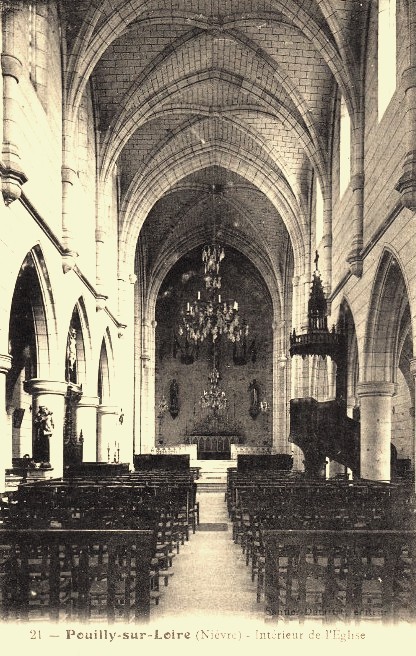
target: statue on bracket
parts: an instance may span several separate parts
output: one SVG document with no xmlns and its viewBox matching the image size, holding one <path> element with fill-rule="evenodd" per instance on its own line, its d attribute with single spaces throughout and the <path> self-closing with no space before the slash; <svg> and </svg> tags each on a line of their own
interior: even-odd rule
<svg viewBox="0 0 416 656">
<path fill-rule="evenodd" d="M 250 383 L 248 389 L 250 397 L 250 402 L 249 413 L 252 419 L 256 419 L 260 411 L 259 386 L 255 378 Z"/>
<path fill-rule="evenodd" d="M 40 463 L 44 466 L 50 466 L 50 439 L 53 433 L 54 425 L 52 417 L 52 412 L 45 406 L 41 405 L 33 419 L 34 429 L 33 459 L 36 463 Z"/>
<path fill-rule="evenodd" d="M 176 379 L 172 379 L 169 390 L 169 412 L 172 418 L 174 419 L 178 416 L 179 412 L 179 387 Z"/>
<path fill-rule="evenodd" d="M 70 327 L 68 334 L 67 342 L 66 361 L 66 378 L 67 382 L 77 383 L 77 347 L 76 349 L 77 332 L 74 327 Z"/>
</svg>

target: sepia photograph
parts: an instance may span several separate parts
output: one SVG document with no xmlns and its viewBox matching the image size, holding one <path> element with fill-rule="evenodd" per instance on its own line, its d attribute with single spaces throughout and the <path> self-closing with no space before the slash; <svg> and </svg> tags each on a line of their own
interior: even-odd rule
<svg viewBox="0 0 416 656">
<path fill-rule="evenodd" d="M 139 652 L 267 652 L 333 654 L 335 649 L 354 650 L 355 656 L 416 639 L 416 493 L 415 489 L 416 265 L 416 1 L 405 0 L 0 0 L 1 50 L 0 141 L 0 646 L 38 654 Z"/>
</svg>

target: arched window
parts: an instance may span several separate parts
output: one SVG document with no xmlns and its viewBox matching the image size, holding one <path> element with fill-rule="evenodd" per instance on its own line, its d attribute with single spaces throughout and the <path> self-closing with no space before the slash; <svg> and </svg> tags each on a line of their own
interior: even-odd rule
<svg viewBox="0 0 416 656">
<path fill-rule="evenodd" d="M 316 237 L 315 241 L 316 245 L 316 249 L 318 250 L 321 241 L 323 237 L 323 199 L 321 187 L 318 178 L 316 178 L 316 192 L 315 215 L 315 227 Z"/>
<path fill-rule="evenodd" d="M 379 0 L 378 13 L 378 119 L 380 121 L 396 89 L 396 0 Z"/>
<path fill-rule="evenodd" d="M 349 184 L 350 180 L 351 135 L 351 127 L 349 114 L 344 97 L 341 97 L 340 110 L 340 181 L 340 197 L 344 194 Z"/>
</svg>

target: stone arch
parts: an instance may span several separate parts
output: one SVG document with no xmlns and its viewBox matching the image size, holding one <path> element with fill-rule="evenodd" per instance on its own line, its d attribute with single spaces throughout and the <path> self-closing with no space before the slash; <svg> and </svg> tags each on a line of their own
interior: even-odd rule
<svg viewBox="0 0 416 656">
<path fill-rule="evenodd" d="M 129 6 L 129 10 L 119 13 L 115 9 L 113 15 L 103 22 L 97 30 L 102 9 L 93 4 L 90 8 L 85 21 L 76 39 L 68 64 L 67 94 L 68 118 L 72 122 L 73 115 L 78 109 L 81 96 L 87 82 L 95 66 L 108 45 L 125 31 L 131 21 L 137 21 L 144 18 L 143 14 L 138 13 L 138 7 Z M 355 101 L 353 84 L 347 73 L 342 57 L 334 46 L 334 42 L 322 34 L 316 22 L 316 17 L 310 13 L 298 7 L 293 11 L 289 9 L 287 3 L 276 0 L 275 9 L 286 15 L 288 20 L 299 29 L 309 39 L 313 42 L 333 73 L 338 83 L 351 103 Z M 206 29 L 206 23 L 203 18 L 185 14 L 182 18 L 190 28 L 194 26 L 199 28 Z M 326 14 L 334 15 L 331 11 Z M 333 30 L 334 25 L 329 23 Z"/>
<path fill-rule="evenodd" d="M 186 157 L 176 162 L 176 168 L 171 168 L 169 177 L 162 177 L 160 172 L 153 181 L 153 186 L 147 184 L 135 198 L 135 203 L 129 212 L 125 212 L 125 217 L 120 238 L 120 265 L 123 261 L 128 268 L 133 268 L 136 244 L 141 228 L 150 209 L 163 194 L 175 184 L 197 170 L 205 168 L 213 163 L 217 165 L 226 167 L 230 170 L 241 175 L 254 184 L 263 192 L 277 210 L 284 222 L 289 233 L 294 253 L 295 268 L 303 272 L 303 263 L 305 259 L 305 249 L 302 237 L 304 228 L 295 210 L 282 195 L 278 187 L 273 185 L 271 179 L 254 162 L 246 162 L 242 171 L 242 162 L 233 153 L 231 157 L 221 148 L 221 158 L 216 157 L 214 161 L 209 153 L 194 153 L 194 158 Z"/>
<path fill-rule="evenodd" d="M 357 404 L 357 386 L 360 373 L 359 362 L 358 345 L 354 317 L 348 300 L 344 298 L 341 303 L 339 311 L 338 322 L 338 330 L 344 335 L 345 341 L 345 361 L 341 364 L 340 369 L 337 373 L 337 385 L 339 392 L 347 402 L 347 412 L 352 417 Z"/>
<path fill-rule="evenodd" d="M 97 390 L 99 402 L 101 404 L 109 403 L 111 398 L 112 386 L 112 349 L 109 331 L 106 331 L 101 343 L 98 368 L 98 375 Z"/>
<path fill-rule="evenodd" d="M 51 284 L 42 251 L 39 245 L 35 245 L 24 259 L 18 273 L 10 305 L 10 315 L 8 331 L 9 351 L 12 358 L 11 368 L 6 377 L 6 403 L 8 412 L 12 417 L 12 456 L 17 457 L 32 453 L 32 437 L 31 414 L 32 397 L 25 389 L 24 383 L 34 378 L 49 378 L 51 365 L 56 353 L 56 325 Z"/>
<path fill-rule="evenodd" d="M 74 307 L 71 318 L 69 327 L 66 353 L 65 374 L 66 380 L 80 385 L 84 387 L 89 379 L 88 365 L 91 353 L 91 339 L 89 322 L 84 299 L 80 297 Z M 75 368 L 70 366 L 71 357 L 75 359 Z M 72 330 L 76 332 L 71 336 Z M 73 347 L 74 353 L 70 354 Z"/>
<path fill-rule="evenodd" d="M 364 355 L 363 370 L 361 378 L 365 381 L 381 381 L 395 383 L 397 378 L 397 371 L 399 363 L 399 356 L 400 333 L 403 329 L 402 325 L 408 315 L 410 320 L 410 309 L 408 287 L 402 267 L 397 256 L 390 249 L 385 249 L 380 261 L 375 278 L 371 295 L 364 344 Z"/>
</svg>

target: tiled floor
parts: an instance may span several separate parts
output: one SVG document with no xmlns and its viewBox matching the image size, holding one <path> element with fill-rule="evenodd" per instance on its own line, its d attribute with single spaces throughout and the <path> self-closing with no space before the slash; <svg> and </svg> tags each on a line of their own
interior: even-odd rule
<svg viewBox="0 0 416 656">
<path fill-rule="evenodd" d="M 180 550 L 180 554 L 175 558 L 173 568 L 174 573 L 167 588 L 163 588 L 163 593 L 158 606 L 152 607 L 151 619 L 177 618 L 192 615 L 240 617 L 247 619 L 264 619 L 263 604 L 256 603 L 256 582 L 251 582 L 251 570 L 245 566 L 245 559 L 239 545 L 235 545 L 232 539 L 232 527 L 229 521 L 224 500 L 224 492 L 199 492 L 197 498 L 200 505 L 200 522 L 204 524 L 216 523 L 227 524 L 228 531 L 197 531 Z"/>
</svg>

